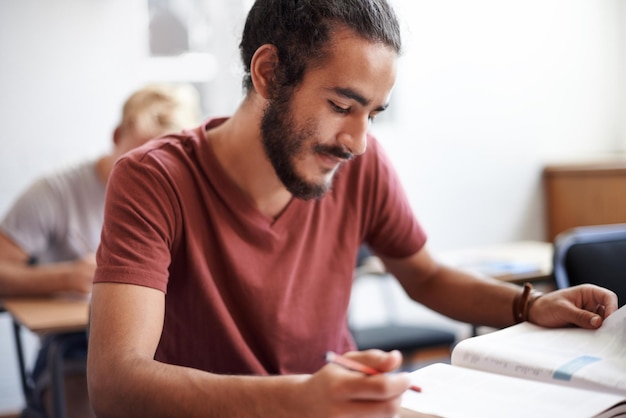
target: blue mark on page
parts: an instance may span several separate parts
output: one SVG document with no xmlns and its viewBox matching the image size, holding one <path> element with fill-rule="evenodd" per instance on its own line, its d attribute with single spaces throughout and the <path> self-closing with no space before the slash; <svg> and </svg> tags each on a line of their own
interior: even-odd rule
<svg viewBox="0 0 626 418">
<path fill-rule="evenodd" d="M 573 359 L 559 367 L 555 372 L 553 376 L 554 379 L 567 381 L 571 380 L 574 374 L 579 370 L 587 365 L 601 360 L 601 358 L 593 356 L 588 355 L 584 355 Z"/>
</svg>

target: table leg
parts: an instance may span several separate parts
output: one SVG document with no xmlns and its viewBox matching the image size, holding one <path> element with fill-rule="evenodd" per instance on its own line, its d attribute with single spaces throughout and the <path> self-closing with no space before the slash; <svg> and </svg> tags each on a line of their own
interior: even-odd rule
<svg viewBox="0 0 626 418">
<path fill-rule="evenodd" d="M 23 346 L 21 336 L 21 328 L 19 324 L 14 320 L 12 322 L 14 334 L 14 337 L 18 359 L 18 363 L 19 369 L 22 388 L 25 399 L 30 399 L 30 387 L 28 383 L 25 367 L 25 364 Z"/>
</svg>

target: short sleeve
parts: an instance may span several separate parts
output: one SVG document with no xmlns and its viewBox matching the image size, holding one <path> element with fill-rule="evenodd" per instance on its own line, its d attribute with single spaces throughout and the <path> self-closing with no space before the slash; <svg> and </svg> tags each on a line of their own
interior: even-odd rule
<svg viewBox="0 0 626 418">
<path fill-rule="evenodd" d="M 58 230 L 63 228 L 59 224 L 63 220 L 53 215 L 59 211 L 59 204 L 58 199 L 48 181 L 43 178 L 35 182 L 21 194 L 7 213 L 0 225 L 0 229 L 24 251 L 32 257 L 44 251 L 48 245 L 53 244 Z"/>
<path fill-rule="evenodd" d="M 137 156 L 129 156 L 117 161 L 109 179 L 105 203 L 105 212 L 101 240 L 97 253 L 97 267 L 94 282 L 114 282 L 141 285 L 166 291 L 169 274 L 168 269 L 171 259 L 171 252 L 174 245 L 177 224 L 180 214 L 165 172 L 160 168 L 159 164 L 152 164 L 150 154 Z"/>
</svg>

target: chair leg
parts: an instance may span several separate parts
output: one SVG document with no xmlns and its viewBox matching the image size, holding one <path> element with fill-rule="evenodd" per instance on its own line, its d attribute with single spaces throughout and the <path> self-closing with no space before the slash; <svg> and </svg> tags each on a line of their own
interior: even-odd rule
<svg viewBox="0 0 626 418">
<path fill-rule="evenodd" d="M 83 334 L 79 333 L 77 334 L 61 334 L 54 337 L 50 345 L 50 350 L 48 354 L 48 363 L 50 368 L 51 388 L 52 392 L 53 418 L 65 418 L 67 414 L 65 402 L 64 371 L 64 362 L 67 349 L 75 345 L 84 338 Z"/>
<path fill-rule="evenodd" d="M 53 398 L 53 416 L 56 418 L 62 418 L 66 417 L 64 390 L 63 367 L 63 341 L 55 338 L 50 347 L 50 351 L 49 364 L 52 384 L 51 386 Z"/>
</svg>

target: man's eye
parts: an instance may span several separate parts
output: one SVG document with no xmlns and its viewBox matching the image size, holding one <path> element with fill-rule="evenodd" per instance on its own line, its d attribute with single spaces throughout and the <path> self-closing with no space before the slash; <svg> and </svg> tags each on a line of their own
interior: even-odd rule
<svg viewBox="0 0 626 418">
<path fill-rule="evenodd" d="M 349 113 L 350 109 L 351 108 L 344 108 L 339 106 L 333 102 L 331 101 L 329 101 L 329 103 L 333 109 L 335 111 L 342 114 L 346 114 Z"/>
</svg>

